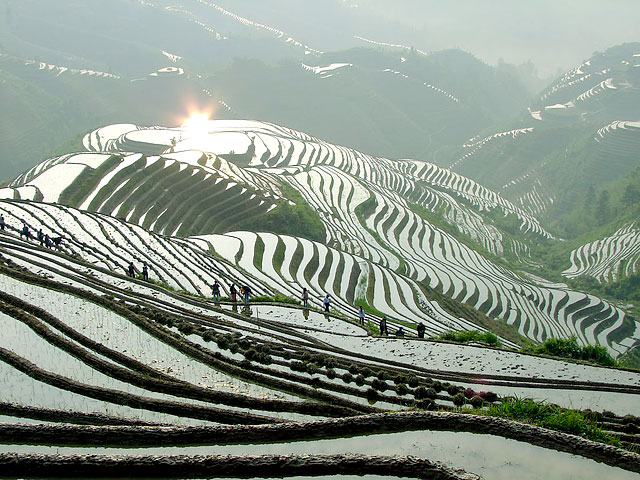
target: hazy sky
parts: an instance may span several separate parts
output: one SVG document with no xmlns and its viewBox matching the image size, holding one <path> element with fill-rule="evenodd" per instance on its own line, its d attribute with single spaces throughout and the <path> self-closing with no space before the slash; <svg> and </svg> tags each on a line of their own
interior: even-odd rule
<svg viewBox="0 0 640 480">
<path fill-rule="evenodd" d="M 405 37 L 403 41 L 412 41 L 417 48 L 429 50 L 457 47 L 472 53 L 484 61 L 494 64 L 501 58 L 510 63 L 523 63 L 530 59 L 536 64 L 541 75 L 550 75 L 577 65 L 596 51 L 602 51 L 620 43 L 640 41 L 640 0 L 392 0 L 344 0 L 345 4 L 357 5 L 360 11 L 381 14 L 392 22 L 407 26 L 406 30 L 397 33 Z"/>
</svg>

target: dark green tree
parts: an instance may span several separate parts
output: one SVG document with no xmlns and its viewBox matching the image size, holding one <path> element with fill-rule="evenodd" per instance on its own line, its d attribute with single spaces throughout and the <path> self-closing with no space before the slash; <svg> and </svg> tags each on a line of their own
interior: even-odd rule
<svg viewBox="0 0 640 480">
<path fill-rule="evenodd" d="M 609 218 L 610 210 L 610 193 L 606 190 L 604 190 L 600 193 L 596 207 L 595 216 L 597 224 L 600 226 L 605 224 Z"/>
</svg>

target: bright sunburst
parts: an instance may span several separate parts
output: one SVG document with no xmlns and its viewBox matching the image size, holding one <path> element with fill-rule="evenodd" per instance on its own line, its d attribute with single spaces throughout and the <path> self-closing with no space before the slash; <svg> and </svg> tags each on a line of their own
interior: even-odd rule
<svg viewBox="0 0 640 480">
<path fill-rule="evenodd" d="M 209 115 L 206 113 L 190 113 L 190 117 L 181 125 L 188 133 L 192 137 L 208 133 L 209 125 Z"/>
</svg>

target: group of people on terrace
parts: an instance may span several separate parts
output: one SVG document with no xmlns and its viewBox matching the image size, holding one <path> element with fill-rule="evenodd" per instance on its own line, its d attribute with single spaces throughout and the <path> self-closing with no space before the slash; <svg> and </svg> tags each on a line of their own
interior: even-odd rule
<svg viewBox="0 0 640 480">
<path fill-rule="evenodd" d="M 386 316 L 383 316 L 380 320 L 378 325 L 380 336 L 389 336 L 388 324 Z M 309 307 L 309 290 L 305 287 L 303 287 L 301 296 L 303 307 L 306 311 Z M 327 292 L 322 301 L 325 315 L 328 315 L 330 311 L 331 301 L 331 295 Z M 360 325 L 365 326 L 366 322 L 366 314 L 363 305 L 359 305 L 358 310 L 358 321 Z M 424 338 L 425 336 L 426 328 L 423 322 L 418 322 L 416 329 L 418 338 Z M 397 337 L 405 337 L 404 326 L 399 326 L 393 334 Z"/>
<path fill-rule="evenodd" d="M 131 261 L 127 269 L 127 276 L 131 277 L 132 278 L 136 278 L 136 272 L 137 270 L 135 266 L 133 261 Z M 146 262 L 143 262 L 143 267 L 141 272 L 142 276 L 143 281 L 149 281 L 149 271 L 148 266 Z"/>
<path fill-rule="evenodd" d="M 35 238 L 39 242 L 41 247 L 45 247 L 49 249 L 54 248 L 60 249 L 60 247 L 63 241 L 63 236 L 54 236 L 53 234 L 45 233 L 41 227 L 37 233 Z M 33 235 L 29 226 L 24 220 L 21 228 L 9 227 L 19 232 L 20 238 L 29 241 L 34 239 L 34 235 Z M 4 214 L 0 214 L 0 231 L 5 231 L 8 226 L 5 219 Z"/>
<path fill-rule="evenodd" d="M 238 292 L 242 297 L 244 305 L 248 305 L 252 291 L 251 287 L 247 285 L 243 285 L 237 288 L 234 282 L 229 285 L 229 293 L 231 302 L 235 304 L 237 301 Z M 215 280 L 212 286 L 212 293 L 213 299 L 216 304 L 219 304 L 221 300 L 221 286 L 217 279 Z"/>
</svg>

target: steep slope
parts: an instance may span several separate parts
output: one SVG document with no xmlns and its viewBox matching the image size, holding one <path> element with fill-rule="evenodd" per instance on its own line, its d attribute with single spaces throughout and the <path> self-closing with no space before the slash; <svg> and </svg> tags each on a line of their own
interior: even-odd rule
<svg viewBox="0 0 640 480">
<path fill-rule="evenodd" d="M 604 184 L 625 175 L 636 167 L 637 151 L 640 140 L 636 126 L 640 96 L 637 89 L 640 83 L 640 43 L 620 45 L 598 54 L 566 74 L 554 84 L 541 93 L 529 108 L 529 113 L 498 133 L 492 132 L 466 142 L 456 154 L 442 164 L 500 191 L 508 198 L 534 212 L 542 212 L 552 206 L 548 217 L 553 217 L 564 211 L 592 185 Z"/>
<path fill-rule="evenodd" d="M 185 127 L 169 129 L 117 125 L 100 129 L 84 137 L 87 148 L 106 153 L 88 153 L 52 158 L 17 178 L 3 193 L 4 197 L 51 201 L 74 200 L 73 206 L 115 214 L 159 232 L 180 234 L 181 226 L 158 220 L 175 208 L 173 194 L 161 194 L 169 185 L 193 182 L 192 188 L 182 189 L 182 202 L 194 216 L 183 230 L 197 229 L 198 236 L 185 239 L 204 251 L 213 251 L 257 280 L 265 289 L 296 296 L 306 286 L 317 299 L 330 292 L 345 313 L 361 303 L 411 325 L 423 320 L 431 332 L 471 327 L 470 320 L 455 318 L 429 296 L 431 289 L 478 309 L 492 318 L 503 318 L 525 336 L 535 340 L 575 334 L 585 343 L 602 343 L 620 354 L 633 345 L 639 332 L 638 325 L 619 308 L 592 295 L 575 292 L 562 285 L 518 274 L 487 258 L 426 219 L 424 212 L 440 210 L 460 235 L 471 232 L 479 244 L 498 254 L 523 248 L 501 233 L 487 214 L 516 218 L 519 231 L 540 239 L 551 237 L 537 219 L 498 195 L 471 180 L 428 163 L 416 161 L 391 161 L 327 143 L 298 131 L 260 122 L 212 121 L 198 130 Z M 203 178 L 208 174 L 217 176 L 217 184 L 237 184 L 235 211 L 250 212 L 262 206 L 273 215 L 292 201 L 277 200 L 287 184 L 316 212 L 326 231 L 321 243 L 284 235 L 242 231 L 209 220 L 216 207 L 200 210 L 195 200 L 210 189 Z M 55 168 L 61 183 L 55 187 L 45 179 Z M 164 149 L 168 151 L 158 156 L 141 156 Z M 141 153 L 123 155 L 134 148 Z M 181 288 L 194 289 L 183 282 Z M 218 229 L 223 235 L 210 235 Z"/>
</svg>

